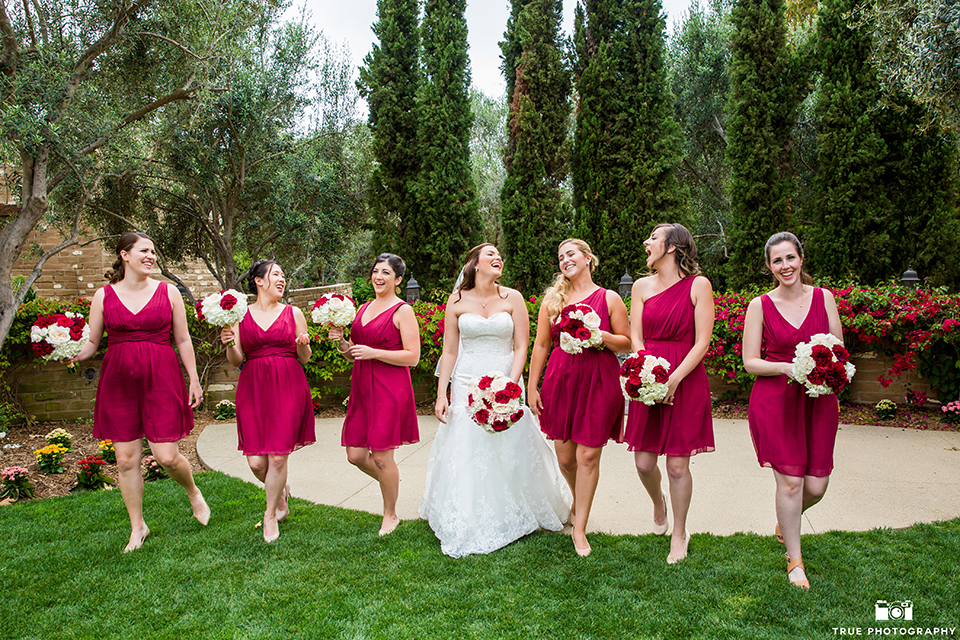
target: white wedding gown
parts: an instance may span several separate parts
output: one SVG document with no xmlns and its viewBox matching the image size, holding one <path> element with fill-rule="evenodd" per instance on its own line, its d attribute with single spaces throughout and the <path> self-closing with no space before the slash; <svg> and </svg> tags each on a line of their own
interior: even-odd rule
<svg viewBox="0 0 960 640">
<path fill-rule="evenodd" d="M 501 312 L 487 318 L 474 314 L 460 314 L 458 323 L 461 337 L 460 351 L 451 379 L 452 386 L 448 424 L 441 423 L 434 441 L 428 466 L 425 491 L 419 510 L 421 517 L 427 520 L 441 542 L 441 551 L 451 557 L 489 553 L 541 528 L 556 531 L 561 530 L 569 514 L 572 498 L 568 485 L 560 473 L 555 453 L 540 430 L 531 410 L 525 406 L 523 418 L 501 433 L 489 433 L 473 421 L 466 411 L 469 380 L 497 371 L 509 374 L 513 361 L 513 322 L 510 313 Z"/>
</svg>

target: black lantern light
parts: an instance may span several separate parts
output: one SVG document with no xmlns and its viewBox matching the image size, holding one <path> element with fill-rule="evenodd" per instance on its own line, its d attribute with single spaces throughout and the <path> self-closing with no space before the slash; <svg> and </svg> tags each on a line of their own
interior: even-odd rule
<svg viewBox="0 0 960 640">
<path fill-rule="evenodd" d="M 622 298 L 626 298 L 630 297 L 632 288 L 634 281 L 626 270 L 620 281 L 618 287 L 618 293 Z"/>
<path fill-rule="evenodd" d="M 420 288 L 419 284 L 411 274 L 406 287 L 406 300 L 408 303 L 412 303 L 420 299 Z"/>
<path fill-rule="evenodd" d="M 917 272 L 913 270 L 912 265 L 908 265 L 908 269 L 903 274 L 900 280 L 901 286 L 908 289 L 915 289 L 920 281 Z"/>
</svg>

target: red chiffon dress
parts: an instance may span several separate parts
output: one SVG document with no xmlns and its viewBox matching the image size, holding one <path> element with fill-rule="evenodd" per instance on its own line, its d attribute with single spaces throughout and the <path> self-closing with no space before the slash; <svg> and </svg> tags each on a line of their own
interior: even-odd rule
<svg viewBox="0 0 960 640">
<path fill-rule="evenodd" d="M 619 383 L 619 363 L 615 354 L 608 349 L 586 348 L 579 354 L 570 354 L 562 350 L 555 333 L 554 348 L 550 355 L 541 390 L 542 410 L 540 414 L 540 428 L 548 438 L 595 448 L 604 446 L 608 440 L 618 438 L 623 428 L 624 400 Z M 600 288 L 580 302 L 590 306 L 601 318 L 600 329 L 609 332 L 611 328 L 606 300 L 607 290 Z"/>
<path fill-rule="evenodd" d="M 815 398 L 807 397 L 803 385 L 791 382 L 786 375 L 758 376 L 752 389 L 748 412 L 749 427 L 760 466 L 769 467 L 785 475 L 799 477 L 806 475 L 821 477 L 829 476 L 833 468 L 833 452 L 839 421 L 839 409 L 836 395 L 825 395 Z M 773 301 L 765 293 L 761 298 L 763 313 L 763 358 L 771 362 L 789 362 L 793 360 L 796 345 L 819 333 L 830 333 L 822 288 L 814 288 L 811 307 L 799 328 L 792 325 L 781 315 Z"/>
<path fill-rule="evenodd" d="M 705 366 L 702 361 L 678 384 L 673 405 L 656 404 L 648 406 L 638 401 L 631 401 L 623 441 L 627 442 L 630 450 L 650 452 L 659 455 L 687 457 L 700 453 L 715 451 L 710 390 Z M 647 350 L 656 356 L 665 358 L 670 364 L 671 373 L 677 368 L 692 348 L 696 340 L 695 321 L 695 307 L 691 299 L 691 290 L 696 277 L 686 277 L 644 302 L 641 316 L 644 344 Z"/>
<path fill-rule="evenodd" d="M 246 456 L 259 455 L 287 455 L 301 447 L 315 442 L 315 422 L 311 395 L 303 368 L 297 357 L 296 324 L 292 306 L 286 305 L 269 329 L 263 330 L 248 311 L 239 324 L 240 343 L 246 359 L 241 370 L 236 392 L 236 410 L 239 448 Z"/>
<path fill-rule="evenodd" d="M 342 446 L 364 448 L 374 452 L 394 449 L 402 445 L 420 442 L 414 395 L 409 367 L 393 365 L 373 359 L 354 361 L 348 409 L 342 432 Z M 365 325 L 362 320 L 364 311 L 370 303 L 366 303 L 360 307 L 351 328 L 351 340 L 356 344 L 362 344 L 377 349 L 398 351 L 403 349 L 400 331 L 393 323 L 393 316 L 404 303 L 400 302 L 373 318 Z"/>
<path fill-rule="evenodd" d="M 118 297 L 112 285 L 104 286 L 103 319 L 107 334 L 108 347 L 102 363 L 96 397 L 93 435 L 100 439 L 109 439 L 115 442 L 129 442 L 145 437 L 151 442 L 176 442 L 190 433 L 194 424 L 193 415 L 184 378 L 177 355 L 171 344 L 172 310 L 166 283 L 160 282 L 148 303 L 136 314 L 129 311 Z"/>
</svg>

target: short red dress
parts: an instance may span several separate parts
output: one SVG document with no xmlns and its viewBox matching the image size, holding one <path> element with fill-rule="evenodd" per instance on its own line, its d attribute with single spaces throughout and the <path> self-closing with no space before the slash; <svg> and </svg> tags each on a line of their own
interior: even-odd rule
<svg viewBox="0 0 960 640">
<path fill-rule="evenodd" d="M 675 393 L 673 405 L 656 404 L 648 406 L 638 401 L 631 401 L 623 441 L 627 442 L 630 450 L 650 452 L 660 455 L 684 457 L 715 450 L 709 382 L 702 360 L 679 384 Z M 691 290 L 696 277 L 688 276 L 649 299 L 643 305 L 641 320 L 645 348 L 656 356 L 664 358 L 671 364 L 670 372 L 677 368 L 692 348 L 696 340 L 695 319 L 695 307 L 691 299 Z"/>
<path fill-rule="evenodd" d="M 619 362 L 615 354 L 608 349 L 586 348 L 579 354 L 570 354 L 560 349 L 559 340 L 554 337 L 554 348 L 550 354 L 541 390 L 542 410 L 540 414 L 540 428 L 548 438 L 595 448 L 604 446 L 609 440 L 619 437 L 623 426 L 624 400 L 619 383 Z M 611 328 L 606 300 L 607 290 L 600 288 L 580 302 L 590 306 L 601 318 L 600 329 L 609 332 Z"/>
<path fill-rule="evenodd" d="M 419 432 L 414 395 L 409 367 L 392 365 L 375 359 L 354 361 L 347 413 L 342 432 L 342 446 L 364 448 L 374 452 L 394 449 L 402 445 L 419 442 Z M 356 344 L 362 344 L 377 349 L 398 351 L 403 349 L 401 334 L 393 322 L 393 316 L 404 303 L 400 302 L 375 317 L 366 326 L 361 319 L 369 303 L 360 306 L 351 328 L 351 340 Z"/>
<path fill-rule="evenodd" d="M 108 347 L 102 363 L 95 405 L 93 435 L 100 439 L 109 439 L 115 442 L 129 442 L 145 437 L 151 442 L 176 442 L 190 433 L 194 424 L 193 415 L 184 378 L 177 355 L 171 344 L 172 310 L 166 283 L 160 282 L 149 302 L 136 314 L 129 311 L 118 297 L 112 285 L 104 286 L 103 315 Z"/>
<path fill-rule="evenodd" d="M 269 328 L 263 331 L 248 311 L 239 324 L 240 344 L 246 358 L 239 377 L 236 396 L 236 409 L 239 449 L 246 455 L 287 455 L 300 448 L 316 441 L 312 398 L 303 368 L 297 357 L 296 324 L 292 306 L 287 305 Z"/>
<path fill-rule="evenodd" d="M 821 477 L 829 476 L 833 468 L 833 451 L 839 423 L 839 409 L 836 395 L 825 395 L 815 398 L 807 396 L 802 385 L 791 382 L 786 375 L 758 376 L 753 387 L 748 408 L 748 422 L 759 464 L 764 467 L 770 467 L 785 475 L 799 477 L 806 475 Z M 763 358 L 771 362 L 789 362 L 793 360 L 796 344 L 809 341 L 814 334 L 829 333 L 829 323 L 822 289 L 815 287 L 811 307 L 801 327 L 794 327 L 783 318 L 773 301 L 765 293 L 761 298 L 763 313 Z"/>
</svg>

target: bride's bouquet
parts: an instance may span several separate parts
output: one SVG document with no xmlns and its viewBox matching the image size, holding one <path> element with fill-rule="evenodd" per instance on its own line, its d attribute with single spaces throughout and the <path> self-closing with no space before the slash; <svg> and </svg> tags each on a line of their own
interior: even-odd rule
<svg viewBox="0 0 960 640">
<path fill-rule="evenodd" d="M 38 317 L 31 328 L 31 346 L 35 355 L 47 361 L 73 358 L 80 352 L 83 346 L 89 340 L 90 328 L 81 314 L 66 312 L 64 313 Z"/>
<path fill-rule="evenodd" d="M 562 350 L 571 354 L 581 354 L 584 348 L 602 346 L 602 337 L 600 331 L 600 317 L 589 305 L 582 303 L 576 303 L 567 306 L 561 311 L 555 324 L 558 331 L 559 344 Z"/>
<path fill-rule="evenodd" d="M 522 388 L 508 377 L 498 371 L 470 381 L 467 409 L 471 418 L 488 432 L 493 433 L 504 431 L 522 418 L 524 410 L 522 403 Z"/>
<path fill-rule="evenodd" d="M 327 325 L 343 328 L 352 324 L 356 314 L 354 302 L 350 297 L 337 293 L 321 296 L 313 306 L 311 317 L 314 324 Z"/>
<path fill-rule="evenodd" d="M 630 354 L 620 368 L 620 379 L 621 387 L 625 396 L 629 400 L 638 400 L 649 406 L 663 399 L 667 395 L 670 364 L 665 358 L 657 357 L 647 351 L 641 351 Z"/>
<path fill-rule="evenodd" d="M 239 291 L 229 289 L 216 293 L 210 294 L 197 303 L 195 308 L 198 319 L 204 321 L 213 326 L 221 328 L 235 325 L 241 321 L 247 312 L 247 297 Z M 233 340 L 226 346 L 233 346 Z"/>
<path fill-rule="evenodd" d="M 851 381 L 856 371 L 855 366 L 849 362 L 849 354 L 840 339 L 830 333 L 814 334 L 809 342 L 797 344 L 793 361 L 793 377 L 798 383 L 803 384 L 807 395 L 815 398 L 823 395 L 836 394 L 843 390 Z"/>
</svg>

